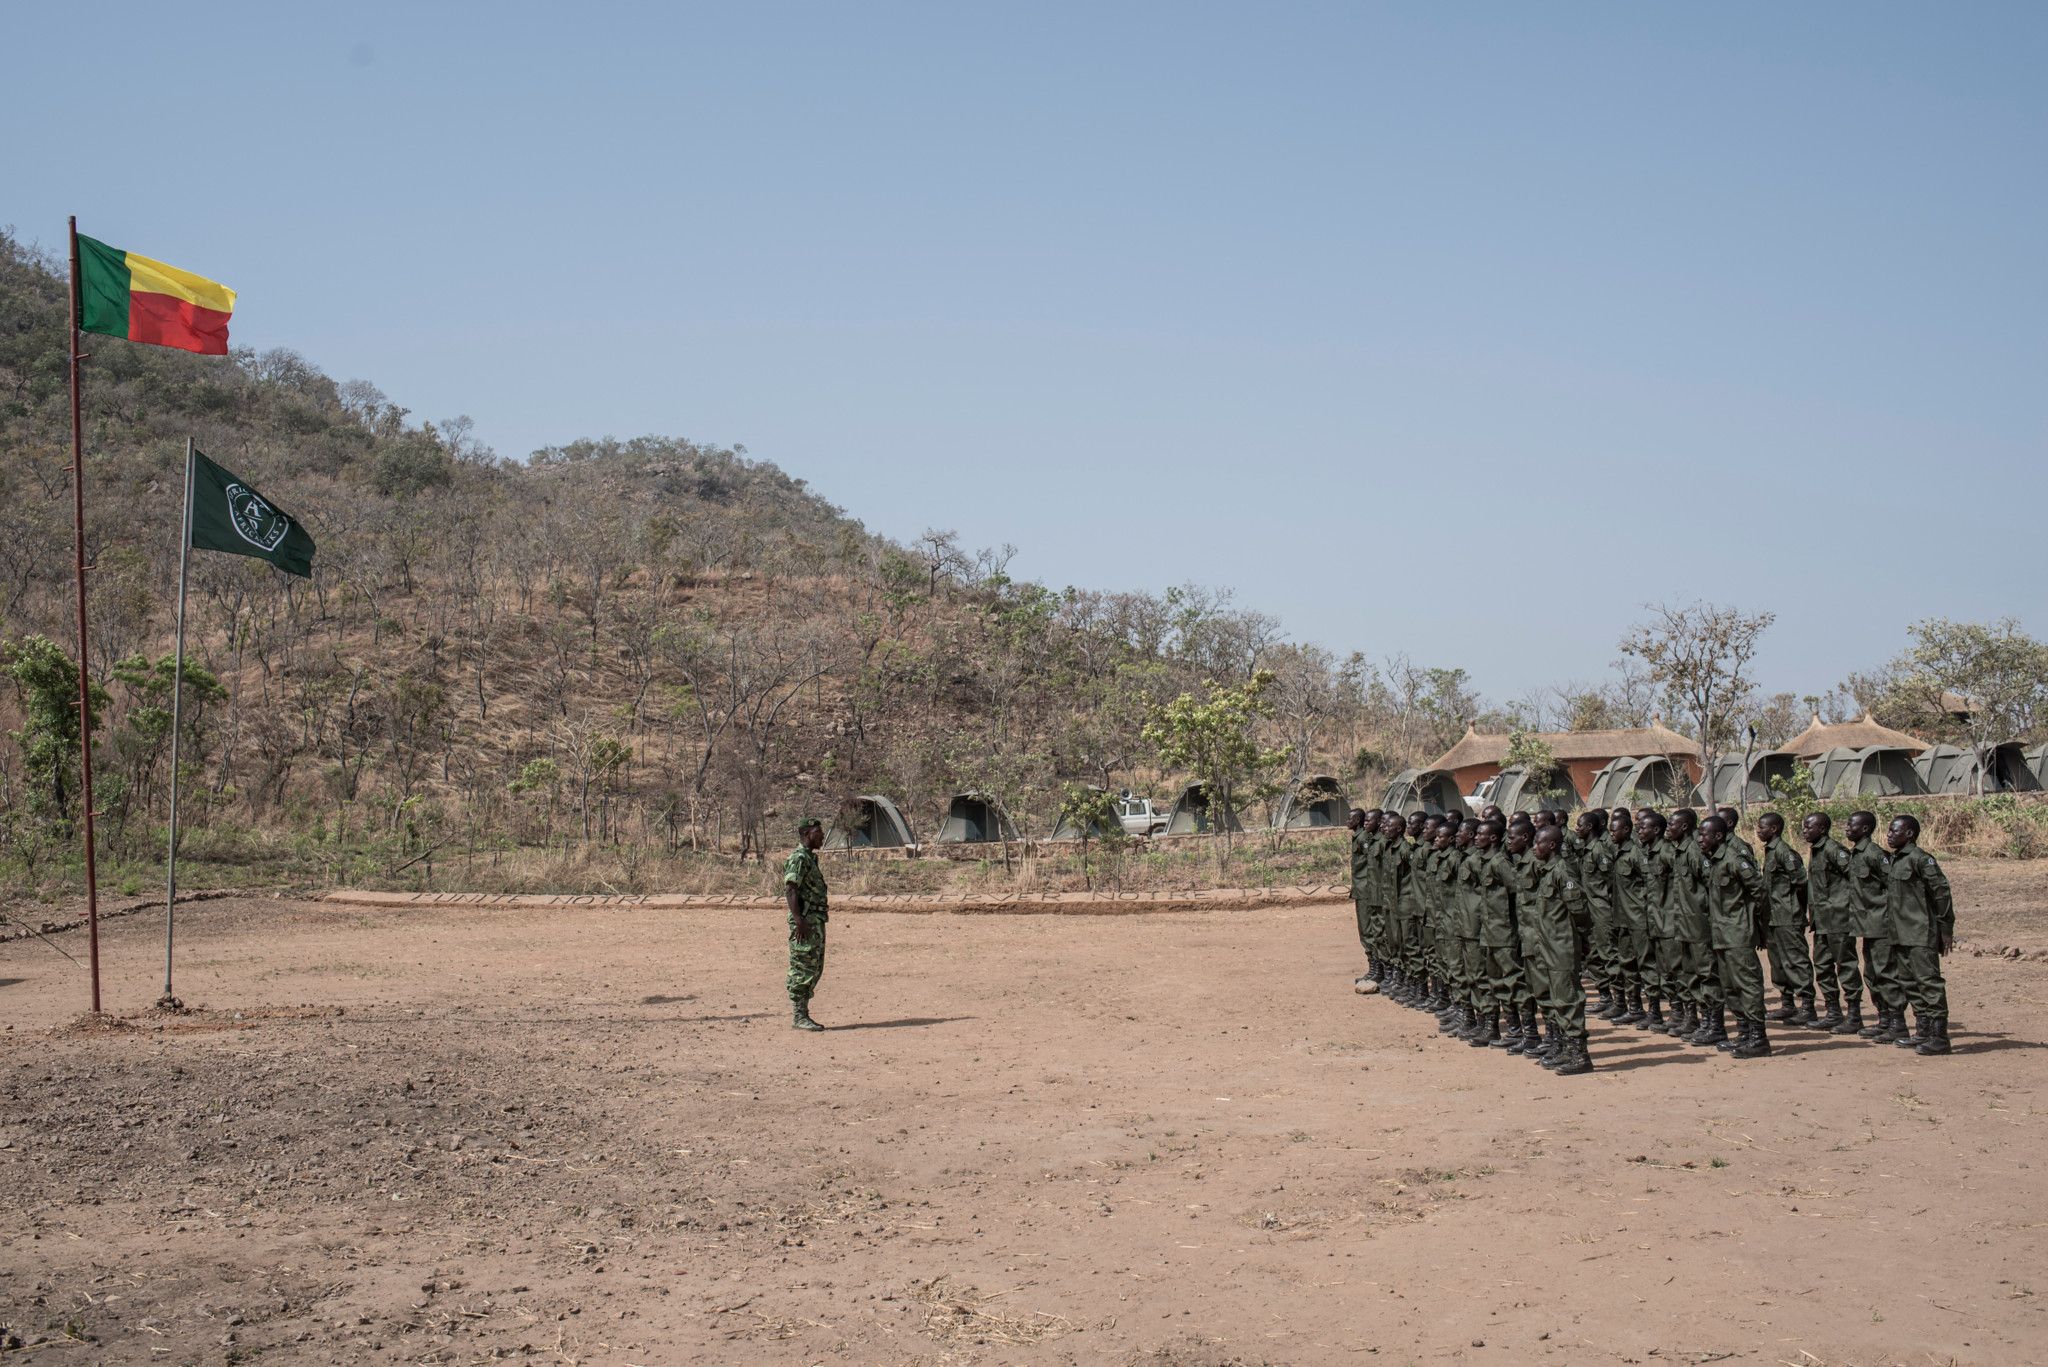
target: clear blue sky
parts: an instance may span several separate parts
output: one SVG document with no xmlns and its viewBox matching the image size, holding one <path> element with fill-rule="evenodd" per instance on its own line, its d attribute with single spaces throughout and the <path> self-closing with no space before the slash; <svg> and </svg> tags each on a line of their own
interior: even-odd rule
<svg viewBox="0 0 2048 1367">
<path fill-rule="evenodd" d="M 1016 543 L 1018 571 L 1060 586 L 1229 585 L 1304 640 L 1467 667 L 1490 696 L 1605 674 L 1617 636 L 1648 599 L 1704 596 L 1780 613 L 1762 665 L 1766 685 L 1814 692 L 1897 651 L 1910 617 L 2015 615 L 2048 632 L 2048 7 L 2038 3 L 1415 3 L 1400 5 L 13 5 L 0 55 L 0 222 L 54 244 L 70 211 L 95 235 L 221 278 L 242 291 L 236 342 L 297 348 L 338 378 L 369 377 L 422 418 L 467 412 L 506 455 L 586 435 L 660 433 L 746 444 L 893 536 L 954 527 L 969 545 Z"/>
</svg>

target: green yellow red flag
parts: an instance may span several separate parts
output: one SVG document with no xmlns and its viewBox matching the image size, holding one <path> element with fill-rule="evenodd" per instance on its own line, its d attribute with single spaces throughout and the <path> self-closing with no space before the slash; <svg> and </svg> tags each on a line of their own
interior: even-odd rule
<svg viewBox="0 0 2048 1367">
<path fill-rule="evenodd" d="M 228 323 L 236 302 L 236 292 L 217 282 L 141 255 L 109 246 L 79 234 L 79 325 L 81 330 L 211 355 L 228 355 Z"/>
</svg>

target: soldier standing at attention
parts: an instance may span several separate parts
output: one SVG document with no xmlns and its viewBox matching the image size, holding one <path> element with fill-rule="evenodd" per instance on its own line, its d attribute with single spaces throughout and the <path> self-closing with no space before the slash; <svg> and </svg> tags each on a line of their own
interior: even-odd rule
<svg viewBox="0 0 2048 1367">
<path fill-rule="evenodd" d="M 1511 875 L 1517 946 L 1529 1001 L 1525 1010 L 1523 1055 L 1537 1054 L 1543 1043 L 1543 1010 L 1547 1005 L 1537 924 L 1533 909 L 1535 883 L 1543 870 L 1533 856 L 1533 844 L 1540 829 L 1531 820 L 1518 816 L 1509 829 L 1505 847 Z"/>
<path fill-rule="evenodd" d="M 1777 812 L 1767 812 L 1758 819 L 1757 832 L 1765 847 L 1759 865 L 1766 887 L 1769 915 L 1769 956 L 1772 979 L 1781 994 L 1780 1008 L 1770 1018 L 1789 1025 L 1812 1026 L 1819 1022 L 1814 1010 L 1813 967 L 1807 943 L 1808 889 L 1805 864 L 1783 838 L 1785 821 Z"/>
<path fill-rule="evenodd" d="M 1690 808 L 1680 808 L 1671 815 L 1666 842 L 1671 871 L 1671 898 L 1676 909 L 1675 926 L 1681 953 L 1681 987 L 1686 996 L 1682 1010 L 1675 1011 L 1670 1034 L 1698 1046 L 1716 1045 L 1726 1040 L 1724 1005 L 1714 953 L 1711 918 L 1705 905 L 1703 852 L 1697 840 L 1697 818 Z"/>
<path fill-rule="evenodd" d="M 1657 810 L 1645 808 L 1637 812 L 1635 821 L 1645 874 L 1646 942 L 1643 963 L 1644 992 L 1648 1003 L 1643 1019 L 1635 1023 L 1638 1030 L 1669 1033 L 1661 1002 L 1668 997 L 1676 1009 L 1679 998 L 1679 948 L 1676 941 L 1676 912 L 1671 896 L 1666 819 Z"/>
<path fill-rule="evenodd" d="M 816 818 L 807 818 L 798 825 L 799 844 L 786 860 L 783 879 L 788 909 L 789 960 L 786 983 L 793 1009 L 792 1028 L 817 1032 L 825 1028 L 809 1017 L 808 1004 L 824 971 L 829 893 L 815 852 L 824 844 L 824 828 Z"/>
<path fill-rule="evenodd" d="M 1892 1043 L 1906 1030 L 1904 989 L 1894 973 L 1890 915 L 1890 857 L 1872 838 L 1876 828 L 1876 817 L 1866 810 L 1851 814 L 1846 828 L 1849 839 L 1849 878 L 1853 893 L 1854 929 L 1862 944 L 1864 978 L 1878 1021 L 1857 1031 L 1861 1037 L 1880 1043 Z"/>
<path fill-rule="evenodd" d="M 1451 897 L 1453 930 L 1458 946 L 1458 981 L 1468 1008 L 1464 1037 L 1472 1047 L 1485 1047 L 1499 1037 L 1498 1013 L 1492 1006 L 1484 949 L 1481 943 L 1481 911 L 1477 877 L 1481 855 L 1476 846 L 1479 824 L 1467 819 L 1458 825 L 1452 861 L 1453 877 Z"/>
<path fill-rule="evenodd" d="M 1604 808 L 1582 811 L 1575 824 L 1580 848 L 1573 870 L 1585 893 L 1592 915 L 1590 934 L 1584 956 L 1586 972 L 1600 992 L 1599 1010 L 1595 1013 L 1605 1020 L 1614 1014 L 1618 988 L 1617 959 L 1613 944 L 1616 915 L 1613 872 L 1613 847 L 1607 838 L 1608 815 Z"/>
<path fill-rule="evenodd" d="M 1634 817 L 1626 807 L 1616 807 L 1610 814 L 1608 846 L 1613 889 L 1615 930 L 1613 940 L 1619 1006 L 1608 1018 L 1615 1024 L 1638 1024 L 1645 1019 L 1643 984 L 1648 945 L 1648 871 L 1642 845 L 1633 838 Z"/>
<path fill-rule="evenodd" d="M 1365 884 L 1366 854 L 1362 832 L 1368 816 L 1362 809 L 1353 808 L 1348 815 L 1347 826 L 1350 832 L 1350 887 L 1355 909 L 1356 923 L 1359 940 L 1367 959 L 1367 971 L 1354 980 L 1354 990 L 1361 994 L 1377 993 L 1378 987 L 1373 975 L 1374 955 Z"/>
<path fill-rule="evenodd" d="M 1506 1013 L 1505 1030 L 1495 1030 L 1489 1044 L 1521 1054 L 1534 1027 L 1527 981 L 1517 952 L 1513 899 L 1515 870 L 1509 856 L 1498 846 L 1503 828 L 1497 820 L 1481 823 L 1473 844 L 1478 856 L 1473 882 L 1479 898 L 1480 942 L 1487 960 L 1490 1021 Z"/>
<path fill-rule="evenodd" d="M 1383 813 L 1381 828 L 1385 848 L 1382 858 L 1382 886 L 1388 926 L 1388 951 L 1394 962 L 1395 981 L 1388 995 L 1404 1006 L 1417 1006 L 1423 1001 L 1415 902 L 1412 861 L 1404 819 L 1396 812 Z"/>
<path fill-rule="evenodd" d="M 1858 1034 L 1862 1028 L 1862 979 L 1858 969 L 1849 851 L 1831 836 L 1831 819 L 1826 813 L 1813 813 L 1802 821 L 1802 835 L 1811 848 L 1808 871 L 1809 907 L 1813 924 L 1813 958 L 1817 986 L 1825 995 L 1826 1014 L 1817 1024 L 1835 1034 Z"/>
<path fill-rule="evenodd" d="M 1438 997 L 1443 1004 L 1438 1013 L 1442 1033 L 1461 1034 L 1474 1024 L 1470 1000 L 1462 981 L 1462 953 L 1456 929 L 1458 888 L 1456 877 L 1462 853 L 1455 848 L 1456 822 L 1446 819 L 1433 824 L 1432 854 L 1429 866 L 1431 889 L 1432 942 L 1436 955 L 1440 985 Z"/>
<path fill-rule="evenodd" d="M 1949 1054 L 1947 994 L 1939 960 L 1954 947 L 1954 910 L 1950 886 L 1936 859 L 1916 845 L 1921 826 L 1915 817 L 1902 814 L 1890 823 L 1887 836 L 1892 849 L 1889 907 L 1894 964 L 1905 996 L 1912 1004 L 1919 1031 L 1913 1038 L 1904 1034 L 1902 1009 L 1897 1044 L 1925 1056 Z"/>
<path fill-rule="evenodd" d="M 1586 999 L 1580 978 L 1578 946 L 1591 926 L 1591 911 L 1579 880 L 1560 854 L 1564 833 L 1560 822 L 1543 827 L 1536 833 L 1530 855 L 1531 880 L 1529 896 L 1523 905 L 1537 951 L 1531 970 L 1542 984 L 1537 994 L 1550 1023 L 1548 1048 L 1537 1051 L 1542 1064 L 1564 1077 L 1593 1071 L 1586 1044 Z"/>
<path fill-rule="evenodd" d="M 1726 843 L 1726 825 L 1717 814 L 1701 823 L 1699 835 L 1703 874 L 1702 890 L 1711 927 L 1712 944 L 1721 999 L 1713 1004 L 1714 1034 L 1725 1040 L 1724 1005 L 1736 1015 L 1740 1027 L 1730 1050 L 1732 1058 L 1744 1059 L 1768 1056 L 1771 1052 L 1764 1015 L 1762 977 L 1756 953 L 1763 940 L 1758 915 L 1764 896 L 1764 881 L 1755 864 L 1739 848 Z"/>
</svg>

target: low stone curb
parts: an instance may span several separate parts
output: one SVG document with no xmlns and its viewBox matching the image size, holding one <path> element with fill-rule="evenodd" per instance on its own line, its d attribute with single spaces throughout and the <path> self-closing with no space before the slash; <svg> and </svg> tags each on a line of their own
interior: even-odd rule
<svg viewBox="0 0 2048 1367">
<path fill-rule="evenodd" d="M 851 895 L 832 898 L 834 911 L 910 914 L 1060 915 L 1124 915 L 1203 910 L 1245 910 L 1346 900 L 1350 893 L 1344 885 L 1303 885 L 1266 889 L 1220 889 L 1170 893 L 1089 894 L 1085 893 L 1007 894 L 942 899 L 915 895 Z M 585 910 L 736 910 L 778 912 L 786 905 L 777 898 L 742 895 L 577 895 L 390 892 L 352 889 L 331 892 L 322 900 L 343 905 L 406 908 L 426 907 Z"/>
</svg>

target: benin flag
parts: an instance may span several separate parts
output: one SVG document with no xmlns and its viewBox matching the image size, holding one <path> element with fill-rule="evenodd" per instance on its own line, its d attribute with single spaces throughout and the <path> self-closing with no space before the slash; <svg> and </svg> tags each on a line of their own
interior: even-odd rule
<svg viewBox="0 0 2048 1367">
<path fill-rule="evenodd" d="M 228 322 L 237 297 L 234 291 L 216 282 L 132 252 L 125 252 L 80 234 L 79 238 L 79 314 L 81 330 L 212 355 L 228 355 Z"/>
</svg>

